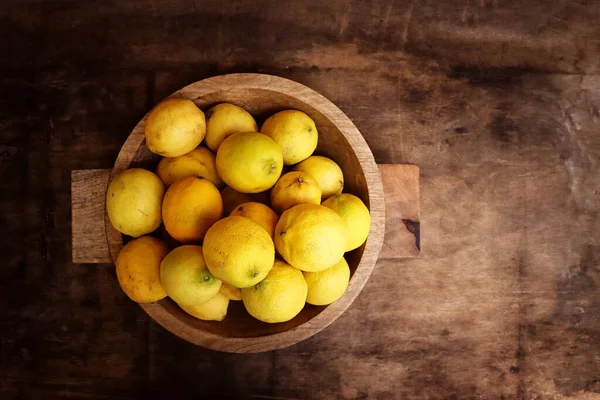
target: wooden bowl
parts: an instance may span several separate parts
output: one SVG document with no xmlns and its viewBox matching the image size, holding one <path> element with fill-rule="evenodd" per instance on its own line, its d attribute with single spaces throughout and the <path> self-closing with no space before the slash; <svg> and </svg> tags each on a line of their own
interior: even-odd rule
<svg viewBox="0 0 600 400">
<path fill-rule="evenodd" d="M 341 299 L 328 306 L 313 306 L 307 304 L 298 316 L 286 323 L 268 324 L 252 318 L 244 309 L 241 301 L 231 301 L 226 319 L 220 322 L 197 320 L 184 312 L 169 298 L 150 304 L 141 304 L 142 308 L 158 323 L 176 335 L 194 344 L 215 350 L 238 353 L 247 353 L 273 350 L 297 343 L 319 332 L 338 318 L 350 305 L 362 290 L 372 271 L 381 250 L 385 228 L 385 207 L 381 176 L 368 145 L 355 126 L 343 112 L 323 96 L 303 85 L 283 78 L 260 74 L 231 74 L 207 79 L 188 85 L 169 96 L 191 99 L 203 110 L 222 102 L 229 102 L 240 106 L 253 114 L 259 123 L 274 113 L 286 109 L 296 109 L 307 113 L 315 122 L 319 132 L 319 144 L 315 153 L 330 157 L 340 165 L 344 173 L 345 185 L 344 191 L 357 195 L 369 207 L 372 219 L 370 233 L 366 243 L 358 249 L 346 254 L 351 271 L 351 279 L 347 290 Z M 144 140 L 144 128 L 147 114 L 135 127 L 121 149 L 111 174 L 111 180 L 120 172 L 130 167 L 141 167 L 154 170 L 160 158 L 146 148 Z M 125 238 L 113 228 L 105 217 L 106 231 L 111 258 L 115 261 L 123 245 Z"/>
</svg>

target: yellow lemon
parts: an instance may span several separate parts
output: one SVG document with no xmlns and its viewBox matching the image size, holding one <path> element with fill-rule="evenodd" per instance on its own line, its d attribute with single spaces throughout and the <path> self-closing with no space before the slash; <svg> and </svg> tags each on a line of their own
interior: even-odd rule
<svg viewBox="0 0 600 400">
<path fill-rule="evenodd" d="M 116 271 L 118 280 L 121 287 L 128 297 L 134 301 L 140 303 L 148 303 L 155 302 L 167 296 L 161 284 L 160 277 L 160 265 L 163 259 L 168 254 L 168 249 L 167 245 L 158 239 L 148 236 L 143 236 L 127 243 L 120 252 L 116 264 Z"/>
<path fill-rule="evenodd" d="M 313 153 L 317 146 L 318 140 L 318 133 L 314 122 L 306 113 L 296 110 L 285 110 L 277 113 L 268 118 L 261 127 L 261 132 L 271 137 L 281 146 L 283 153 L 283 160 L 286 165 L 290 165 L 295 164 L 309 157 Z"/>
<path fill-rule="evenodd" d="M 307 303 L 318 306 L 331 304 L 342 296 L 346 290 L 350 279 L 350 270 L 346 261 L 343 257 L 338 263 L 331 267 L 318 272 L 304 272 L 304 276 L 308 286 Z"/>
<path fill-rule="evenodd" d="M 305 172 L 317 181 L 322 193 L 321 199 L 323 200 L 342 192 L 344 185 L 344 179 L 342 170 L 334 161 L 326 157 L 320 156 L 311 156 L 294 167 L 294 170 Z"/>
<path fill-rule="evenodd" d="M 291 265 L 303 271 L 320 271 L 332 266 L 342 258 L 346 247 L 346 232 L 347 226 L 338 214 L 324 206 L 311 204 L 301 204 L 293 207 L 283 213 L 276 227 L 274 240 L 277 251 Z"/>
<path fill-rule="evenodd" d="M 248 313 L 258 320 L 269 323 L 275 323 L 288 321 L 295 317 L 303 308 L 307 297 L 307 284 L 303 276 L 302 272 L 279 260 L 275 260 L 274 264 L 268 275 L 262 281 L 251 287 L 242 289 L 242 297 L 243 303 Z"/>
<path fill-rule="evenodd" d="M 223 140 L 232 134 L 242 132 L 256 132 L 258 127 L 252 115 L 243 109 L 235 105 L 228 103 L 222 103 L 213 107 L 206 112 L 207 122 L 207 129 L 205 141 L 208 147 L 215 153 Z"/>
<path fill-rule="evenodd" d="M 267 275 L 273 264 L 274 256 L 274 247 L 272 239 L 265 229 L 255 222 L 247 218 L 236 216 L 231 216 L 218 221 L 208 230 L 204 239 L 203 251 L 209 269 L 215 277 L 237 288 L 249 287 L 259 282 Z"/>
<path fill-rule="evenodd" d="M 169 296 L 177 303 L 184 306 L 191 306 L 204 303 L 212 298 L 220 291 L 221 281 L 217 279 L 211 274 L 206 265 L 203 255 L 202 247 L 194 245 L 185 245 L 176 248 L 169 253 L 163 260 L 160 267 L 160 276 L 163 288 Z"/>
<path fill-rule="evenodd" d="M 156 173 L 166 186 L 168 187 L 175 182 L 187 177 L 194 176 L 207 179 L 213 183 L 218 188 L 223 187 L 223 182 L 218 175 L 215 162 L 215 155 L 207 148 L 200 146 L 188 153 L 179 157 L 167 158 L 162 158 L 157 167 Z"/>
<path fill-rule="evenodd" d="M 338 213 L 348 226 L 347 232 L 348 234 L 346 251 L 350 251 L 359 247 L 366 241 L 370 228 L 370 212 L 360 198 L 351 194 L 343 193 L 338 195 L 331 197 L 322 203 L 322 205 L 331 209 Z"/>
<path fill-rule="evenodd" d="M 321 191 L 317 182 L 309 175 L 303 172 L 297 171 L 292 171 L 282 176 L 271 190 L 270 197 L 271 205 L 276 212 L 280 214 L 286 210 L 298 204 L 308 203 L 313 204 L 320 204 L 321 200 Z"/>
<path fill-rule="evenodd" d="M 228 186 L 227 186 L 221 190 L 221 192 L 224 208 L 224 215 L 228 215 L 238 206 L 244 203 L 252 202 L 256 202 L 261 203 L 267 205 L 269 204 L 269 196 L 268 192 L 252 193 L 243 193 L 239 192 Z"/>
<path fill-rule="evenodd" d="M 164 186 L 160 179 L 153 173 L 147 170 L 139 168 L 132 168 L 122 172 L 109 184 L 106 196 L 106 207 L 110 222 L 117 231 L 133 237 L 138 237 L 154 231 L 161 225 L 161 205 L 163 200 Z"/>
<path fill-rule="evenodd" d="M 240 205 L 233 210 L 230 215 L 233 216 L 240 216 L 248 218 L 259 224 L 268 232 L 271 237 L 273 237 L 276 225 L 278 221 L 279 217 L 272 209 L 265 205 L 257 202 L 249 202 Z"/>
<path fill-rule="evenodd" d="M 247 132 L 232 134 L 222 142 L 218 150 L 216 158 L 216 164 L 219 175 L 227 185 L 240 192 L 247 193 L 257 193 L 270 189 L 280 176 L 283 166 L 283 160 L 281 150 L 277 143 L 267 136 L 257 132 Z"/>
<path fill-rule="evenodd" d="M 187 306 L 179 305 L 180 308 L 190 315 L 200 320 L 215 321 L 222 321 L 226 316 L 229 303 L 229 299 L 221 293 L 217 293 L 216 295 L 204 303 L 193 306 Z"/>
<path fill-rule="evenodd" d="M 211 182 L 206 179 L 194 177 L 188 177 L 176 182 L 170 186 L 165 195 L 162 207 L 162 213 L 165 229 L 174 239 L 182 243 L 198 242 L 203 238 L 208 228 L 223 216 L 223 206 L 220 192 Z"/>
<path fill-rule="evenodd" d="M 206 126 L 204 113 L 190 100 L 179 98 L 173 98 L 164 100 L 153 108 L 150 112 L 145 124 L 145 131 L 146 145 L 150 151 L 165 157 L 177 157 L 185 154 L 193 150 L 201 143 L 205 136 L 206 132 Z"/>
<path fill-rule="evenodd" d="M 223 281 L 220 291 L 220 293 L 230 300 L 237 301 L 242 300 L 241 295 L 241 289 L 232 286 L 224 282 Z"/>
</svg>

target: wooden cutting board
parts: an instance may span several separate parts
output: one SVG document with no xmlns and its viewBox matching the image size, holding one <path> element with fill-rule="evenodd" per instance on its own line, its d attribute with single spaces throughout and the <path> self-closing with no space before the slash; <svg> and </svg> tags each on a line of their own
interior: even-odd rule
<svg viewBox="0 0 600 400">
<path fill-rule="evenodd" d="M 419 194 L 419 167 L 411 164 L 379 164 L 385 192 L 386 218 L 384 243 L 380 255 L 380 259 L 392 259 L 418 257 L 420 253 L 420 217 Z M 72 170 L 71 176 L 72 230 L 72 262 L 77 263 L 112 263 L 108 247 L 105 226 L 105 196 L 111 169 L 91 169 L 89 170 Z"/>
</svg>

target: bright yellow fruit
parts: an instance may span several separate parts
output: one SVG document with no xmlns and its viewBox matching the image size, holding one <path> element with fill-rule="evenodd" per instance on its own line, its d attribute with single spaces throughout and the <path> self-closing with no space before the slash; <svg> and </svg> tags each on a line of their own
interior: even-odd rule
<svg viewBox="0 0 600 400">
<path fill-rule="evenodd" d="M 280 177 L 283 166 L 283 161 L 281 149 L 277 143 L 264 134 L 253 132 L 232 134 L 222 142 L 218 150 L 216 158 L 216 164 L 219 175 L 227 185 L 242 193 L 257 193 L 270 189 Z"/>
<path fill-rule="evenodd" d="M 215 277 L 235 287 L 240 288 L 252 286 L 259 282 L 267 275 L 273 264 L 274 256 L 274 247 L 272 239 L 265 229 L 255 222 L 247 218 L 236 216 L 231 216 L 218 221 L 208 230 L 204 239 L 203 251 L 209 269 Z"/>
<path fill-rule="evenodd" d="M 161 208 L 164 192 L 164 186 L 160 179 L 153 173 L 147 170 L 139 168 L 132 168 L 122 172 L 109 184 L 106 196 L 106 208 L 111 223 L 116 230 L 124 234 L 134 237 L 138 237 L 154 231 L 161 225 Z"/>
<path fill-rule="evenodd" d="M 298 171 L 292 171 L 282 176 L 271 190 L 270 197 L 271 205 L 276 212 L 280 214 L 293 206 L 304 203 L 317 204 L 321 204 L 321 191 L 316 180 L 306 173 Z"/>
<path fill-rule="evenodd" d="M 331 304 L 342 296 L 346 290 L 350 279 L 350 270 L 346 261 L 343 257 L 338 263 L 331 267 L 319 272 L 304 272 L 304 277 L 307 283 L 308 287 L 307 303 L 318 306 Z"/>
<path fill-rule="evenodd" d="M 228 103 L 222 103 L 213 107 L 206 112 L 207 122 L 207 131 L 205 141 L 208 147 L 215 153 L 223 140 L 232 134 L 242 132 L 256 132 L 258 127 L 252 115 L 243 109 L 235 105 Z"/>
<path fill-rule="evenodd" d="M 285 110 L 277 113 L 268 118 L 261 127 L 261 132 L 271 137 L 281 146 L 283 153 L 283 158 L 285 165 L 290 165 L 295 164 L 309 157 L 313 153 L 317 146 L 318 140 L 318 134 L 316 126 L 313 120 L 306 113 L 296 110 Z"/>
<path fill-rule="evenodd" d="M 216 170 L 215 155 L 207 148 L 200 146 L 185 155 L 172 158 L 162 158 L 158 165 L 156 172 L 159 177 L 167 187 L 180 180 L 187 177 L 194 176 L 207 179 L 213 183 L 218 189 L 224 185 Z"/>
<path fill-rule="evenodd" d="M 224 282 L 223 281 L 220 291 L 220 293 L 230 300 L 237 301 L 242 300 L 241 293 L 241 289 L 232 286 Z"/>
<path fill-rule="evenodd" d="M 224 208 L 224 215 L 228 215 L 238 206 L 244 203 L 252 202 L 256 202 L 261 203 L 267 205 L 269 204 L 269 193 L 265 191 L 266 192 L 254 193 L 243 193 L 239 192 L 228 186 L 227 186 L 221 190 L 221 192 Z"/>
<path fill-rule="evenodd" d="M 342 192 L 344 185 L 344 179 L 342 170 L 334 161 L 326 157 L 320 156 L 311 156 L 294 167 L 294 170 L 305 172 L 317 181 L 322 193 L 322 200 L 326 199 Z"/>
<path fill-rule="evenodd" d="M 168 249 L 167 245 L 158 239 L 150 236 L 143 236 L 127 243 L 120 252 L 116 264 L 116 271 L 118 280 L 121 287 L 128 297 L 134 301 L 140 303 L 148 303 L 155 302 L 167 296 L 167 295 L 161 284 L 160 277 L 160 265 L 163 259 L 168 254 Z"/>
<path fill-rule="evenodd" d="M 276 225 L 278 221 L 279 217 L 272 209 L 265 205 L 257 202 L 249 202 L 240 205 L 231 212 L 230 216 L 239 216 L 249 218 L 260 225 L 268 232 L 271 237 L 273 237 Z"/>
<path fill-rule="evenodd" d="M 307 297 L 307 284 L 303 276 L 302 272 L 279 260 L 275 260 L 274 265 L 264 280 L 251 287 L 242 289 L 242 299 L 245 307 L 249 314 L 261 321 L 269 323 L 275 323 L 288 321 L 295 317 L 303 308 Z"/>
<path fill-rule="evenodd" d="M 331 197 L 322 203 L 322 205 L 331 209 L 338 213 L 345 222 L 348 227 L 347 232 L 347 244 L 346 251 L 350 251 L 359 247 L 366 241 L 370 228 L 370 214 L 368 209 L 359 197 L 347 193 L 343 193 L 338 195 Z"/>
<path fill-rule="evenodd" d="M 173 98 L 164 100 L 153 108 L 150 112 L 145 124 L 145 131 L 146 145 L 150 151 L 165 157 L 177 157 L 185 154 L 196 148 L 202 141 L 206 134 L 206 125 L 204 113 L 189 99 Z"/>
<path fill-rule="evenodd" d="M 195 177 L 188 177 L 176 182 L 170 186 L 165 195 L 162 207 L 162 213 L 165 229 L 173 238 L 182 243 L 189 243 L 201 241 L 210 227 L 223 216 L 223 205 L 220 192 L 209 180 Z"/>
<path fill-rule="evenodd" d="M 181 309 L 190 315 L 200 320 L 215 321 L 222 321 L 226 316 L 229 303 L 229 299 L 221 293 L 218 293 L 206 302 L 195 306 L 187 306 L 179 305 Z"/>
<path fill-rule="evenodd" d="M 172 299 L 181 306 L 192 306 L 202 304 L 214 297 L 220 291 L 221 281 L 217 279 L 211 274 L 206 265 L 203 255 L 202 247 L 194 245 L 184 245 L 176 248 L 169 253 L 163 260 L 160 267 L 160 276 L 163 288 Z"/>
<path fill-rule="evenodd" d="M 342 258 L 346 247 L 346 232 L 347 226 L 338 214 L 324 206 L 311 204 L 301 204 L 293 207 L 283 213 L 276 227 L 274 240 L 277 251 L 291 265 L 303 271 L 320 271 L 332 266 Z"/>
</svg>

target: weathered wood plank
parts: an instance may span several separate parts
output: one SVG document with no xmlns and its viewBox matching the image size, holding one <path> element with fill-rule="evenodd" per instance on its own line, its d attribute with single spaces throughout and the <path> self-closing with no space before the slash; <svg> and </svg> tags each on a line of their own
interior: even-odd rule
<svg viewBox="0 0 600 400">
<path fill-rule="evenodd" d="M 105 214 L 105 196 L 111 170 L 101 169 L 93 170 L 75 170 L 71 172 L 71 198 L 72 220 L 72 263 L 108 263 L 112 262 L 107 244 L 104 218 Z"/>
</svg>

